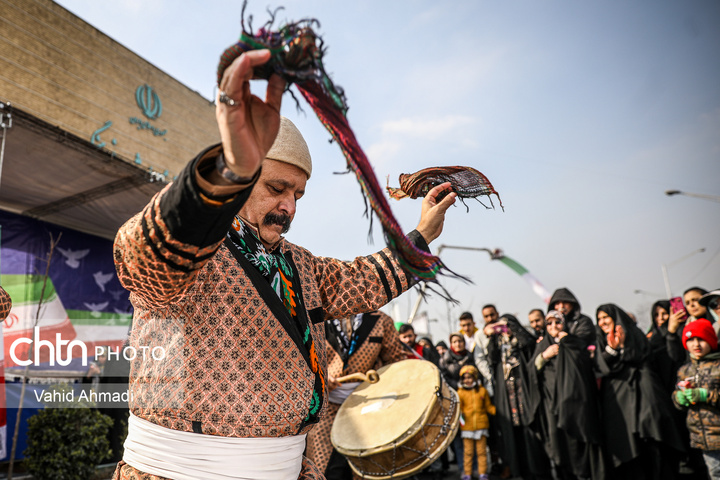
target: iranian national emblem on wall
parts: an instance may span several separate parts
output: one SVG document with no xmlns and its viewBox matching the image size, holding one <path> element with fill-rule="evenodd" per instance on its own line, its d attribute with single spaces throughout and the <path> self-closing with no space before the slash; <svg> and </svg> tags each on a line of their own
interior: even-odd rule
<svg viewBox="0 0 720 480">
<path fill-rule="evenodd" d="M 136 90 L 136 101 L 138 106 L 145 116 L 150 119 L 157 119 L 162 113 L 162 105 L 158 95 L 152 87 L 146 84 L 139 86 Z"/>
</svg>

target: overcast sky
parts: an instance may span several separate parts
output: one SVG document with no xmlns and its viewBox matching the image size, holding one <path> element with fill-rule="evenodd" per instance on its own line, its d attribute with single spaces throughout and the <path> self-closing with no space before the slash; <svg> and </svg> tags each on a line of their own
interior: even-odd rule
<svg viewBox="0 0 720 480">
<path fill-rule="evenodd" d="M 325 65 L 337 85 L 344 87 L 350 109 L 347 116 L 381 183 L 397 184 L 398 175 L 437 165 L 469 165 L 484 173 L 499 192 L 506 209 L 487 210 L 476 201 L 450 210 L 443 235 L 432 244 L 501 249 L 532 272 L 549 290 L 570 287 L 593 320 L 597 305 L 612 302 L 637 315 L 644 329 L 649 325 L 649 306 L 666 295 L 660 266 L 666 263 L 673 294 L 678 295 L 691 285 L 720 289 L 720 203 L 687 196 L 665 196 L 668 189 L 719 196 L 720 184 L 720 1 L 710 0 L 604 2 L 600 1 L 378 1 L 287 0 L 283 3 L 249 1 L 256 28 L 268 18 L 266 7 L 285 6 L 278 19 L 318 18 L 327 50 Z M 241 1 L 141 0 L 60 0 L 60 4 L 208 99 L 215 97 L 215 70 L 220 53 L 240 36 Z M 318 255 L 350 259 L 384 247 L 378 221 L 374 222 L 374 244 L 368 244 L 368 224 L 358 183 L 352 175 L 334 175 L 345 169 L 345 159 L 308 106 L 299 115 L 291 97 L 285 96 L 282 113 L 292 119 L 307 138 L 315 167 L 288 238 Z M 481 252 L 444 249 L 441 257 L 451 269 L 473 279 L 471 286 L 448 278 L 439 280 L 460 303 L 451 306 L 435 294 L 420 308 L 436 320 L 429 326 L 436 340 L 445 337 L 461 312 L 468 309 L 479 319 L 482 305 L 495 302 L 500 312 L 514 313 L 526 324 L 528 310 L 544 304 L 515 272 Z M 407 232 L 417 225 L 420 207 L 418 200 L 391 201 L 396 217 Z M 405 319 L 418 295 L 412 290 L 392 303 Z"/>
</svg>

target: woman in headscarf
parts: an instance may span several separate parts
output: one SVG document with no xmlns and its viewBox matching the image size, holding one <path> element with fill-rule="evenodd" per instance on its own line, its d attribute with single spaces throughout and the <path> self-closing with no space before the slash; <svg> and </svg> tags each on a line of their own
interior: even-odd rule
<svg viewBox="0 0 720 480">
<path fill-rule="evenodd" d="M 689 322 L 702 318 L 708 319 L 713 324 L 713 318 L 705 305 L 699 301 L 702 297 L 709 292 L 703 288 L 697 286 L 693 286 L 685 290 L 683 294 L 683 302 L 688 315 L 690 315 Z"/>
<path fill-rule="evenodd" d="M 495 388 L 495 404 L 497 411 L 494 419 L 499 434 L 496 442 L 500 456 L 504 464 L 509 466 L 512 476 L 520 476 L 526 480 L 552 478 L 549 460 L 538 437 L 524 422 L 529 401 L 527 365 L 536 346 L 536 338 L 522 326 L 516 317 L 510 314 L 504 314 L 497 322 L 487 325 L 488 339 L 488 358 Z"/>
<path fill-rule="evenodd" d="M 615 304 L 605 304 L 597 308 L 597 333 L 599 348 L 598 363 L 602 375 L 601 390 L 601 403 L 604 417 L 603 426 L 605 444 L 613 467 L 611 478 L 641 480 L 675 479 L 678 469 L 677 460 L 685 448 L 678 429 L 670 397 L 664 389 L 658 375 L 650 366 L 652 355 L 650 343 L 626 312 Z"/>
<path fill-rule="evenodd" d="M 682 325 L 678 323 L 675 317 L 680 317 L 676 314 L 671 317 L 669 301 L 661 300 L 654 303 L 651 308 L 651 326 L 646 336 L 650 340 L 651 354 L 651 363 L 659 377 L 664 390 L 670 395 L 674 391 L 677 370 L 685 361 L 685 351 L 678 330 L 682 331 Z"/>
<path fill-rule="evenodd" d="M 437 366 L 439 366 L 441 355 L 438 353 L 435 345 L 433 345 L 432 340 L 428 337 L 420 337 L 417 341 L 417 343 L 423 346 L 423 351 L 427 353 L 427 359 Z"/>
<path fill-rule="evenodd" d="M 653 336 L 659 333 L 662 333 L 661 328 L 667 329 L 667 323 L 670 313 L 670 302 L 666 300 L 658 300 L 651 306 L 651 325 L 646 335 L 648 339 L 652 339 Z"/>
<path fill-rule="evenodd" d="M 605 479 L 605 473 L 601 445 L 601 423 L 597 387 L 591 359 L 586 340 L 565 331 L 565 316 L 558 311 L 552 310 L 546 316 L 546 334 L 536 346 L 528 371 L 532 393 L 532 403 L 528 411 L 528 420 L 536 431 L 540 432 L 547 454 L 555 465 L 558 478 L 565 480 L 582 478 Z"/>
<path fill-rule="evenodd" d="M 472 353 L 466 349 L 464 337 L 458 333 L 454 333 L 450 335 L 450 349 L 444 353 L 440 361 L 440 369 L 445 379 L 452 388 L 457 390 L 460 377 L 460 369 L 465 365 L 470 364 L 474 365 Z"/>
</svg>

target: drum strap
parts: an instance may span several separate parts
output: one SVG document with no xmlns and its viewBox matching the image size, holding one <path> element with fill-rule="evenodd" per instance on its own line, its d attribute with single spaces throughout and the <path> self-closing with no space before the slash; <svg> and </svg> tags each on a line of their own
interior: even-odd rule
<svg viewBox="0 0 720 480">
<path fill-rule="evenodd" d="M 359 314 L 350 319 L 333 319 L 331 322 L 335 328 L 335 332 L 333 332 L 337 341 L 339 349 L 339 353 L 345 364 L 346 364 L 348 359 L 355 351 L 358 345 L 358 339 L 355 333 L 362 324 L 363 318 L 363 314 Z M 351 319 L 349 328 L 343 328 L 343 322 L 347 321 Z"/>
<path fill-rule="evenodd" d="M 416 358 L 420 360 L 427 360 L 413 348 L 404 343 L 402 343 L 402 346 L 410 352 Z"/>
</svg>

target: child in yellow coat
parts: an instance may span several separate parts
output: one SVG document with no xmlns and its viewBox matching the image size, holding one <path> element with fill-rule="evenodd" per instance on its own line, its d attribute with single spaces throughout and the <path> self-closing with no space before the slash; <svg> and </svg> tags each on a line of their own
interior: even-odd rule
<svg viewBox="0 0 720 480">
<path fill-rule="evenodd" d="M 486 449 L 489 432 L 489 423 L 488 414 L 495 415 L 497 409 L 492 403 L 487 391 L 479 382 L 479 370 L 473 365 L 464 365 L 460 371 L 460 384 L 458 390 L 461 412 L 465 423 L 461 422 L 460 433 L 463 440 L 464 464 L 464 470 L 461 480 L 470 480 L 472 472 L 473 455 L 477 455 L 478 471 L 481 480 L 487 480 L 487 458 Z"/>
</svg>

